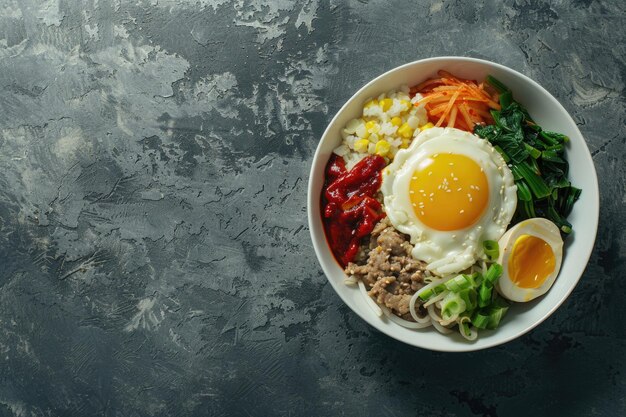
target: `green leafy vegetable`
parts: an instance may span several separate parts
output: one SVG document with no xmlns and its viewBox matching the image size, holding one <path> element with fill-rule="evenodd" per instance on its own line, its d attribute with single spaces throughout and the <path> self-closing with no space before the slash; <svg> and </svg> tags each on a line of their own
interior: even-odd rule
<svg viewBox="0 0 626 417">
<path fill-rule="evenodd" d="M 513 99 L 511 91 L 503 83 L 491 76 L 487 76 L 486 81 L 499 92 L 501 111 L 491 110 L 495 125 L 476 125 L 473 132 L 480 137 L 488 140 L 510 166 L 517 188 L 518 203 L 514 223 L 532 217 L 544 217 L 554 222 L 565 236 L 572 232 L 571 225 L 566 219 L 582 192 L 579 188 L 573 187 L 567 178 L 569 165 L 565 157 L 565 145 L 570 139 L 565 135 L 544 130 L 534 122 L 524 107 Z"/>
</svg>

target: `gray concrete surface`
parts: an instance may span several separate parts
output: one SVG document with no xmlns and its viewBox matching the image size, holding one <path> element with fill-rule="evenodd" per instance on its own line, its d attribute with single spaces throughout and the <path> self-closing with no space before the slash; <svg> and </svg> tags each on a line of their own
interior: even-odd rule
<svg viewBox="0 0 626 417">
<path fill-rule="evenodd" d="M 623 2 L 602 0 L 473 2 L 225 0 L 159 1 L 0 0 L 0 401 L 1 416 L 492 416 L 626 416 L 625 235 L 625 11 Z M 602 207 L 599 235 L 589 266 L 572 296 L 549 320 L 521 339 L 491 350 L 467 354 L 435 353 L 405 346 L 373 330 L 342 304 L 324 277 L 313 252 L 306 222 L 306 188 L 312 155 L 325 125 L 346 99 L 367 80 L 401 63 L 436 55 L 464 55 L 489 59 L 509 66 L 541 82 L 570 111 L 587 140 L 599 174 Z"/>
</svg>

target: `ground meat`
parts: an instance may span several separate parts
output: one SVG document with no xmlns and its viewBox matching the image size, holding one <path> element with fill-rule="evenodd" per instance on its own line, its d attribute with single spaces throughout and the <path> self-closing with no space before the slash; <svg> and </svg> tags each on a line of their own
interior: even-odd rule
<svg viewBox="0 0 626 417">
<path fill-rule="evenodd" d="M 409 242 L 409 237 L 399 232 L 391 226 L 389 220 L 385 218 L 376 225 L 370 236 L 369 242 L 364 245 L 365 253 L 369 252 L 368 257 L 362 256 L 354 263 L 350 263 L 345 270 L 347 274 L 363 281 L 369 293 L 377 303 L 385 306 L 402 318 L 413 321 L 409 309 L 409 302 L 413 294 L 425 285 L 423 281 L 425 268 L 425 263 L 416 260 L 410 255 L 413 247 Z"/>
</svg>

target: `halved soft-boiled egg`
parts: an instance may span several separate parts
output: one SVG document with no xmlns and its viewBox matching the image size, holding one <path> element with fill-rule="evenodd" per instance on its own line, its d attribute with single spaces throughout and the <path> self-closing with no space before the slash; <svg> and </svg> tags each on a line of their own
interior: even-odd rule
<svg viewBox="0 0 626 417">
<path fill-rule="evenodd" d="M 503 266 L 503 273 L 495 285 L 500 294 L 511 301 L 524 302 L 529 301 L 546 293 L 550 288 L 558 275 L 562 260 L 563 241 L 558 227 L 552 222 L 543 218 L 532 218 L 518 223 L 505 233 L 499 241 L 500 253 L 498 262 Z"/>
<path fill-rule="evenodd" d="M 482 241 L 487 240 L 498 240 L 504 233 L 515 211 L 517 199 L 513 176 L 502 157 L 487 141 L 467 132 L 452 128 L 432 128 L 419 133 L 408 148 L 397 153 L 394 160 L 383 172 L 382 190 L 385 210 L 391 222 L 396 229 L 410 236 L 414 247 L 412 256 L 428 263 L 427 268 L 437 275 L 459 272 L 471 266 L 482 253 Z"/>
</svg>

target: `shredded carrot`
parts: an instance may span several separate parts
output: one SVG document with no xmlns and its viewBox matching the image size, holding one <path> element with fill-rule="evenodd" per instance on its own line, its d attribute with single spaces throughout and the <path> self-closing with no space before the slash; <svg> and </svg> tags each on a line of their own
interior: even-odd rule
<svg viewBox="0 0 626 417">
<path fill-rule="evenodd" d="M 450 112 L 449 118 L 447 122 L 448 127 L 455 127 L 455 123 L 456 119 L 458 106 L 453 106 L 451 111 Z"/>
<path fill-rule="evenodd" d="M 428 79 L 410 89 L 410 93 L 412 96 L 418 93 L 424 97 L 414 105 L 422 106 L 426 109 L 430 122 L 437 126 L 455 127 L 471 132 L 476 124 L 485 124 L 494 122 L 490 113 L 491 109 L 500 110 L 499 100 L 496 92 L 492 91 L 488 85 L 471 80 L 459 78 L 444 70 L 437 72 L 438 78 Z"/>
<path fill-rule="evenodd" d="M 459 106 L 459 109 L 463 118 L 467 126 L 473 126 L 473 123 L 471 117 L 470 117 L 467 104 L 463 103 Z"/>
<path fill-rule="evenodd" d="M 452 97 L 448 103 L 444 111 L 442 116 L 439 119 L 435 125 L 435 127 L 440 127 L 445 117 L 448 115 L 460 93 L 460 90 L 457 90 Z"/>
</svg>

